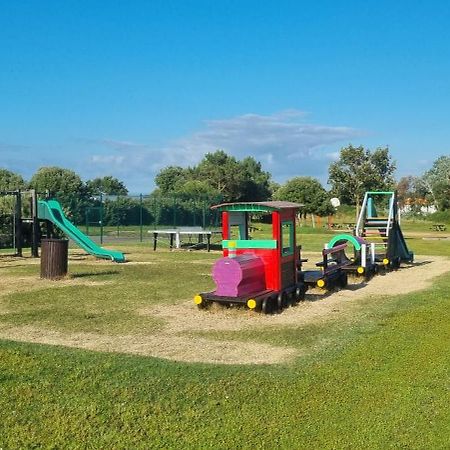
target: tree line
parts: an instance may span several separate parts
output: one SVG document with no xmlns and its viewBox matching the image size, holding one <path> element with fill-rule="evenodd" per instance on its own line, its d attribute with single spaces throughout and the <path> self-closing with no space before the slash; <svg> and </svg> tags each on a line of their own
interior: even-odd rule
<svg viewBox="0 0 450 450">
<path fill-rule="evenodd" d="M 317 179 L 307 176 L 297 176 L 280 185 L 273 181 L 271 174 L 263 169 L 261 163 L 251 156 L 239 160 L 221 150 L 206 154 L 197 165 L 190 167 L 170 166 L 161 170 L 155 177 L 155 189 L 142 199 L 129 198 L 125 184 L 116 178 L 108 176 L 85 181 L 74 171 L 58 167 L 42 167 L 27 182 L 21 175 L 5 169 L 0 169 L 0 191 L 32 188 L 41 193 L 47 192 L 59 200 L 67 212 L 76 223 L 84 223 L 86 208 L 99 206 L 101 194 L 103 198 L 102 204 L 104 224 L 134 224 L 144 216 L 144 222 L 170 223 L 176 212 L 180 221 L 190 222 L 193 214 L 202 214 L 212 204 L 220 202 L 245 201 L 286 200 L 303 204 L 302 213 L 326 216 L 335 212 L 329 200 L 335 196 L 344 204 L 355 206 L 361 203 L 364 193 L 369 190 L 398 190 L 400 202 L 418 213 L 423 205 L 434 205 L 441 210 L 450 210 L 450 156 L 442 156 L 435 161 L 430 169 L 420 176 L 402 177 L 398 183 L 394 177 L 396 166 L 388 148 L 377 148 L 372 150 L 359 146 L 348 145 L 340 150 L 339 157 L 328 166 L 328 191 Z"/>
</svg>

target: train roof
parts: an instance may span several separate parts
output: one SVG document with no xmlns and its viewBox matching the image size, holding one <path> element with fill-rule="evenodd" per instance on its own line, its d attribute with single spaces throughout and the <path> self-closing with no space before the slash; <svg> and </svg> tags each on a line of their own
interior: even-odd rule
<svg viewBox="0 0 450 450">
<path fill-rule="evenodd" d="M 245 202 L 225 203 L 213 206 L 212 205 L 212 209 L 216 209 L 220 211 L 230 211 L 253 212 L 267 212 L 278 211 L 288 209 L 299 209 L 305 205 L 292 202 L 282 201 L 267 201 L 265 202 Z"/>
</svg>

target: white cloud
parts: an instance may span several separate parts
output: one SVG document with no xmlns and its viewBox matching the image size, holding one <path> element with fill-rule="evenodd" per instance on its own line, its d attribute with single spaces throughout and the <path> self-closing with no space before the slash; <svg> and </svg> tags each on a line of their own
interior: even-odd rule
<svg viewBox="0 0 450 450">
<path fill-rule="evenodd" d="M 262 162 L 264 168 L 272 173 L 279 182 L 288 177 L 299 175 L 325 176 L 330 159 L 335 159 L 337 146 L 348 143 L 352 139 L 363 135 L 362 131 L 346 126 L 329 126 L 310 123 L 305 112 L 294 110 L 285 110 L 271 115 L 247 114 L 226 119 L 205 120 L 203 129 L 169 142 L 162 148 L 156 148 L 133 142 L 108 139 L 88 140 L 104 149 L 113 149 L 114 154 L 98 154 L 91 156 L 91 163 L 100 166 L 114 167 L 116 176 L 120 176 L 130 185 L 135 185 L 136 180 L 146 178 L 149 183 L 158 170 L 168 165 L 177 165 L 186 166 L 198 163 L 205 153 L 221 149 L 239 158 L 251 156 Z"/>
<path fill-rule="evenodd" d="M 97 164 L 101 164 L 121 166 L 124 162 L 126 158 L 122 155 L 93 155 L 91 158 L 92 163 Z"/>
</svg>

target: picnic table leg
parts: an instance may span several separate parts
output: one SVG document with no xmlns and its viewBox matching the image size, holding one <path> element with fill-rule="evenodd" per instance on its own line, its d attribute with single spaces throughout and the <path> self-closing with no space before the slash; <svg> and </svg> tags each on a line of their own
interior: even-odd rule
<svg viewBox="0 0 450 450">
<path fill-rule="evenodd" d="M 179 249 L 180 247 L 180 235 L 181 234 L 177 233 L 175 235 L 175 245 L 176 249 Z"/>
<path fill-rule="evenodd" d="M 157 245 L 157 239 L 158 233 L 154 232 L 153 235 L 153 250 L 156 251 Z"/>
<path fill-rule="evenodd" d="M 174 235 L 174 233 L 170 233 L 170 241 L 169 248 L 172 249 L 173 249 Z"/>
<path fill-rule="evenodd" d="M 210 246 L 211 238 L 211 234 L 207 234 L 207 252 L 210 252 Z"/>
</svg>

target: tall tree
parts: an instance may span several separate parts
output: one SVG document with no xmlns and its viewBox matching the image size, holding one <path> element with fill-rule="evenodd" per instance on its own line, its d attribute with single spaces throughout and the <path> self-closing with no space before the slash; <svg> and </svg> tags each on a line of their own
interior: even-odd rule
<svg viewBox="0 0 450 450">
<path fill-rule="evenodd" d="M 424 177 L 410 176 L 406 176 L 401 178 L 397 184 L 396 188 L 400 207 L 407 205 L 411 207 L 413 211 L 420 211 L 420 208 L 428 203 L 430 192 L 423 178 Z"/>
<path fill-rule="evenodd" d="M 373 151 L 366 149 L 362 146 L 356 147 L 350 145 L 340 150 L 339 159 L 330 165 L 329 170 L 329 177 L 328 181 L 331 185 L 333 194 L 340 198 L 342 203 L 359 206 L 366 191 L 377 190 L 390 190 L 394 188 L 395 184 L 393 176 L 396 166 L 391 157 L 388 148 L 378 148 Z"/>
<path fill-rule="evenodd" d="M 450 209 L 450 156 L 440 156 L 433 164 L 430 170 L 425 173 L 423 177 L 431 193 L 433 199 L 438 208 L 442 210 Z"/>
<path fill-rule="evenodd" d="M 8 191 L 20 189 L 24 189 L 27 185 L 21 175 L 0 167 L 0 191 Z"/>
<path fill-rule="evenodd" d="M 241 170 L 243 170 L 245 175 L 245 184 L 244 189 L 245 193 L 242 200 L 249 201 L 261 201 L 266 200 L 271 197 L 272 192 L 271 187 L 271 177 L 270 173 L 262 170 L 262 166 L 260 162 L 249 156 L 240 161 Z"/>
<path fill-rule="evenodd" d="M 180 185 L 184 184 L 188 177 L 188 170 L 179 166 L 169 166 L 159 171 L 155 178 L 155 183 L 159 190 L 162 195 L 172 193 L 177 190 Z"/>
<path fill-rule="evenodd" d="M 50 195 L 58 199 L 63 206 L 66 212 L 77 222 L 82 221 L 82 211 L 88 197 L 88 192 L 86 187 L 79 176 L 74 171 L 58 167 L 41 167 L 33 176 L 30 181 L 31 187 L 42 193 L 48 191 Z"/>
<path fill-rule="evenodd" d="M 197 192 L 201 195 L 211 195 L 216 198 L 220 196 L 224 201 L 251 201 L 265 200 L 271 196 L 270 181 L 270 174 L 262 170 L 261 164 L 252 157 L 248 157 L 240 161 L 221 150 L 211 153 L 207 153 L 197 166 L 190 168 L 184 168 L 176 166 L 170 166 L 160 171 L 155 178 L 155 182 L 158 188 L 154 195 L 171 195 L 181 197 L 187 197 Z"/>
<path fill-rule="evenodd" d="M 213 153 L 207 153 L 196 168 L 196 173 L 199 178 L 208 182 L 216 191 L 220 193 L 225 201 L 232 201 L 241 200 L 244 194 L 245 173 L 239 165 L 238 161 L 234 157 L 227 154 L 223 150 L 219 150 Z"/>
<path fill-rule="evenodd" d="M 110 195 L 127 195 L 128 191 L 124 183 L 116 178 L 111 176 L 105 176 L 86 181 L 86 186 L 89 191 L 94 194 L 104 193 Z"/>
<path fill-rule="evenodd" d="M 330 197 L 319 181 L 311 177 L 295 177 L 279 188 L 277 192 L 274 195 L 274 199 L 295 202 L 304 205 L 301 210 L 304 214 L 309 213 L 321 216 L 325 216 L 333 213 L 334 209 L 330 203 Z"/>
</svg>

